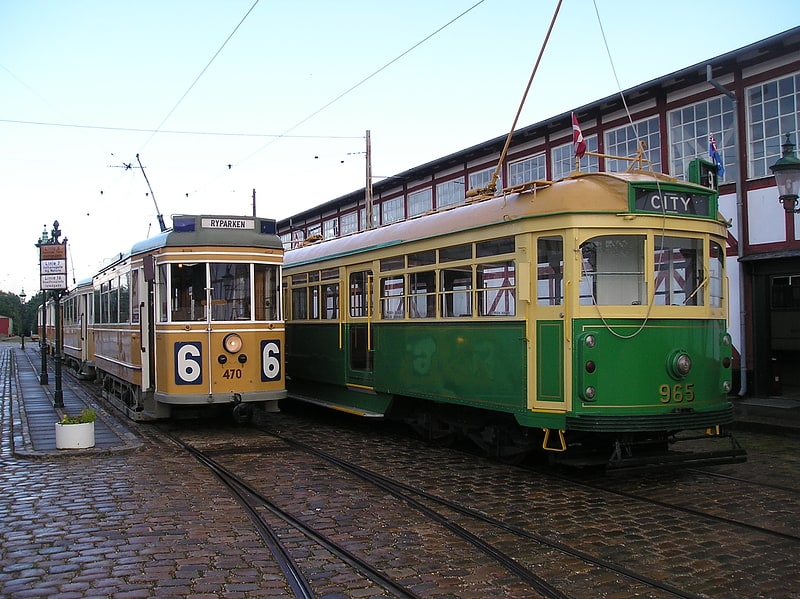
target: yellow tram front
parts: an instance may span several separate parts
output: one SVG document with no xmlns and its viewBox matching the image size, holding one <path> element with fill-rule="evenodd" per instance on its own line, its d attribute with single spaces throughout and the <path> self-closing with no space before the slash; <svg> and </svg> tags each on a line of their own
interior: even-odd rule
<svg viewBox="0 0 800 599">
<path fill-rule="evenodd" d="M 277 411 L 279 400 L 286 396 L 283 362 L 285 330 L 281 312 L 279 291 L 283 250 L 279 239 L 274 234 L 274 221 L 267 219 L 188 216 L 174 218 L 174 231 L 164 235 L 166 241 L 142 245 L 132 259 L 133 269 L 141 263 L 142 285 L 149 286 L 148 301 L 142 303 L 137 317 L 143 354 L 141 383 L 142 389 L 151 389 L 159 417 L 172 415 L 173 408 L 223 405 L 232 408 L 235 417 L 243 419 L 250 416 L 252 407 L 256 405 L 270 411 Z"/>
</svg>

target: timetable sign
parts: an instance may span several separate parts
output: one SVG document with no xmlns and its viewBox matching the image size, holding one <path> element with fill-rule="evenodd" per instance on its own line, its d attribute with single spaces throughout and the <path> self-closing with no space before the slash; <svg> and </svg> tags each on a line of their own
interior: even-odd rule
<svg viewBox="0 0 800 599">
<path fill-rule="evenodd" d="M 41 283 L 40 288 L 43 290 L 63 290 L 67 288 L 67 274 L 42 274 L 40 278 Z"/>
<path fill-rule="evenodd" d="M 66 260 L 42 260 L 41 263 L 40 273 L 43 275 L 48 274 L 67 274 Z"/>
</svg>

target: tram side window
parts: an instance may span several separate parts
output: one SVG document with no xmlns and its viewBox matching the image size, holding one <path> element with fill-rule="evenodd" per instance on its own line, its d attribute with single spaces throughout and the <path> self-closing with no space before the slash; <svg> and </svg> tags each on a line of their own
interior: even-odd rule
<svg viewBox="0 0 800 599">
<path fill-rule="evenodd" d="M 469 317 L 473 314 L 472 303 L 473 273 L 470 265 L 459 267 L 452 267 L 441 270 L 442 306 L 442 317 Z"/>
<path fill-rule="evenodd" d="M 703 263 L 703 241 L 699 239 L 670 237 L 656 237 L 654 250 L 655 305 L 687 306 L 704 306 L 705 287 L 706 281 L 704 276 Z"/>
<path fill-rule="evenodd" d="M 711 242 L 709 248 L 709 263 L 710 271 L 709 276 L 710 280 L 709 287 L 710 306 L 716 308 L 722 307 L 724 294 L 724 265 L 725 257 L 724 252 L 721 246 L 715 242 Z"/>
<path fill-rule="evenodd" d="M 132 308 L 131 315 L 131 322 L 135 324 L 140 323 L 140 312 L 139 289 L 138 285 L 139 275 L 139 270 L 135 270 L 131 272 L 130 279 L 130 303 Z"/>
<path fill-rule="evenodd" d="M 322 318 L 328 320 L 339 320 L 339 283 L 329 283 L 323 285 L 323 297 L 324 305 L 322 314 Z"/>
<path fill-rule="evenodd" d="M 404 308 L 405 294 L 404 279 L 402 275 L 394 275 L 396 276 L 382 278 L 380 282 L 381 306 L 381 316 L 385 319 L 400 319 L 404 318 L 405 312 Z"/>
<path fill-rule="evenodd" d="M 477 268 L 477 283 L 479 296 L 480 316 L 515 316 L 515 261 L 505 261 L 479 264 Z"/>
<path fill-rule="evenodd" d="M 349 278 L 350 300 L 349 308 L 351 317 L 365 317 L 370 316 L 372 312 L 370 304 L 369 286 L 372 275 L 372 271 L 366 270 L 351 273 Z"/>
<path fill-rule="evenodd" d="M 581 245 L 582 257 L 582 270 L 580 284 L 580 304 L 585 305 L 638 305 L 646 303 L 646 284 L 644 274 L 644 255 L 645 240 L 644 236 L 603 236 L 589 239 Z"/>
<path fill-rule="evenodd" d="M 188 264 L 171 264 L 171 308 L 173 321 L 192 321 L 205 319 L 206 289 L 208 285 L 206 279 L 206 263 Z"/>
<path fill-rule="evenodd" d="M 119 292 L 119 322 L 124 323 L 130 322 L 130 273 L 126 273 L 120 277 Z"/>
<path fill-rule="evenodd" d="M 278 299 L 278 271 L 277 266 L 261 264 L 254 264 L 254 296 L 255 320 L 262 321 L 279 320 L 278 309 L 279 304 Z"/>
<path fill-rule="evenodd" d="M 323 304 L 322 315 L 322 319 L 329 320 L 339 320 L 339 268 L 325 269 L 321 272 L 322 286 L 322 298 Z"/>
<path fill-rule="evenodd" d="M 158 318 L 159 322 L 167 322 L 169 314 L 169 295 L 167 291 L 167 282 L 168 270 L 166 264 L 158 264 L 157 291 L 157 295 L 159 299 L 159 309 Z M 97 306 L 95 309 L 95 314 L 97 314 Z"/>
<path fill-rule="evenodd" d="M 564 265 L 563 240 L 562 236 L 540 237 L 537 243 L 538 262 L 537 267 L 537 304 L 541 306 L 563 305 L 563 269 Z"/>
<path fill-rule="evenodd" d="M 119 279 L 116 277 L 110 281 L 110 292 L 108 297 L 109 303 L 109 322 L 116 323 L 120 322 L 119 315 Z"/>
<path fill-rule="evenodd" d="M 408 277 L 408 310 L 410 318 L 435 318 L 436 314 L 436 275 L 435 271 L 426 271 L 422 272 L 410 273 Z"/>
<path fill-rule="evenodd" d="M 307 273 L 292 276 L 292 320 L 304 320 L 308 318 L 308 300 Z"/>
</svg>

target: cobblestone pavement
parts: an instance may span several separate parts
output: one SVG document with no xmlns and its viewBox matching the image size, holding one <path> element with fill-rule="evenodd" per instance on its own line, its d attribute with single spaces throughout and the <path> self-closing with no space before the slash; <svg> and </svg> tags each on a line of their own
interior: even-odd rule
<svg viewBox="0 0 800 599">
<path fill-rule="evenodd" d="M 117 453 L 81 453 L 19 457 L 12 452 L 15 421 L 11 404 L 21 399 L 3 353 L 0 357 L 2 397 L 2 443 L 0 461 L 0 597 L 115 597 L 291 597 L 287 581 L 244 512 L 223 486 L 189 454 L 152 433 L 149 425 L 126 425 L 142 439 L 135 449 Z M 486 514 L 668 582 L 696 597 L 800 597 L 800 546 L 790 538 L 776 538 L 606 492 L 570 484 L 542 472 L 504 466 L 453 450 L 429 447 L 382 425 L 289 411 L 276 417 L 271 424 L 299 439 L 440 496 L 452 498 Z M 334 468 L 299 454 L 259 430 L 198 428 L 195 440 L 266 491 L 280 504 L 377 563 L 424 598 L 537 597 L 515 577 L 384 494 L 344 477 Z M 625 478 L 609 484 L 616 490 L 724 512 L 743 506 L 737 517 L 754 516 L 756 524 L 797 534 L 798 492 L 800 444 L 797 439 L 744 432 L 741 439 L 751 453 L 749 463 L 715 468 L 718 473 L 747 478 L 753 483 L 711 482 L 700 472 L 684 472 L 666 476 Z M 520 539 L 508 532 L 468 523 L 453 513 L 450 517 L 482 535 L 572 597 L 664 597 L 669 595 Z M 386 597 L 390 594 L 338 563 L 303 536 L 276 521 L 276 527 L 303 565 L 319 597 L 331 599 Z M 786 486 L 787 491 L 764 491 L 757 482 Z"/>
</svg>

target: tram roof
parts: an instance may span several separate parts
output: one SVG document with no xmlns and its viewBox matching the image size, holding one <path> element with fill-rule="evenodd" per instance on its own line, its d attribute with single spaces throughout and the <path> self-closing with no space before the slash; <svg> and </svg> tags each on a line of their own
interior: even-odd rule
<svg viewBox="0 0 800 599">
<path fill-rule="evenodd" d="M 442 211 L 423 215 L 381 227 L 287 251 L 284 258 L 284 267 L 340 257 L 414 241 L 430 239 L 537 216 L 593 212 L 628 213 L 628 183 L 647 182 L 678 183 L 674 177 L 651 172 L 636 171 L 616 173 L 575 173 L 566 178 L 551 184 L 544 183 L 532 191 L 509 193 Z M 681 185 L 700 187 L 681 181 Z"/>
<path fill-rule="evenodd" d="M 136 243 L 132 248 L 130 254 L 135 255 L 165 247 L 183 246 L 187 247 L 198 246 L 246 247 L 273 249 L 283 249 L 280 239 L 276 234 L 276 220 L 249 216 L 191 215 L 173 215 L 173 228 L 153 237 Z"/>
</svg>

